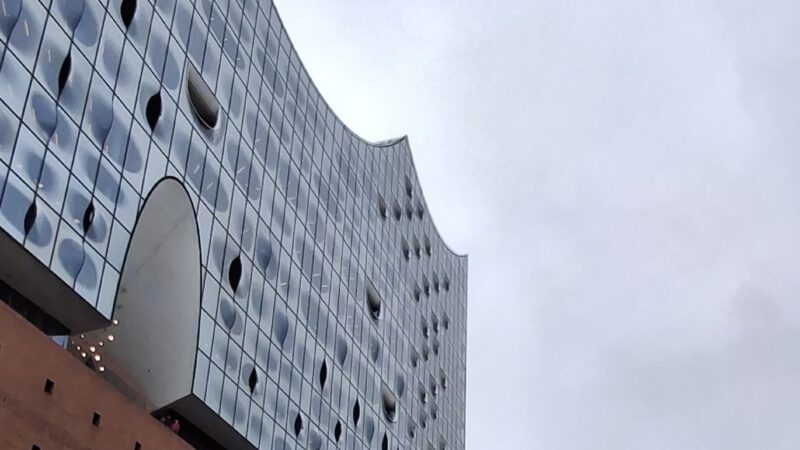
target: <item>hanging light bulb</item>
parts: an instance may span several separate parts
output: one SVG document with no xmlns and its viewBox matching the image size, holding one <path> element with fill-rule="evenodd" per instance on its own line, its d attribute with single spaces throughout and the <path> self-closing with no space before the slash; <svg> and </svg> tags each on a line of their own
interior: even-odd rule
<svg viewBox="0 0 800 450">
<path fill-rule="evenodd" d="M 115 326 L 119 324 L 119 323 L 118 319 L 113 319 L 112 322 L 114 326 L 115 324 Z"/>
<path fill-rule="evenodd" d="M 109 342 L 113 342 L 114 340 L 114 336 L 113 334 L 109 334 L 107 338 Z"/>
<path fill-rule="evenodd" d="M 100 355 L 98 354 L 97 353 L 94 357 L 95 361 L 99 362 L 101 359 Z"/>
<path fill-rule="evenodd" d="M 76 346 L 76 350 L 79 351 L 81 351 L 81 346 Z"/>
<path fill-rule="evenodd" d="M 90 346 L 89 349 L 90 352 L 93 353 L 96 351 L 96 347 L 94 346 Z"/>
<path fill-rule="evenodd" d="M 105 346 L 104 345 L 104 342 L 102 341 L 101 341 L 97 344 L 101 347 Z"/>
<path fill-rule="evenodd" d="M 81 339 L 85 339 L 85 335 L 83 334 L 81 334 L 80 337 Z"/>
<path fill-rule="evenodd" d="M 86 352 L 81 352 L 81 356 L 82 358 L 86 358 L 87 355 Z"/>
<path fill-rule="evenodd" d="M 100 371 L 98 372 L 103 372 L 105 371 L 105 367 L 103 366 L 99 366 L 98 370 Z"/>
</svg>

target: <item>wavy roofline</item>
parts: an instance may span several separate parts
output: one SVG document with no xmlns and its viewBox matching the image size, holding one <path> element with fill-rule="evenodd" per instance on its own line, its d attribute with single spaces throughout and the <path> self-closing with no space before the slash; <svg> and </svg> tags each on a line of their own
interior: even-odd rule
<svg viewBox="0 0 800 450">
<path fill-rule="evenodd" d="M 440 241 L 451 254 L 460 259 L 467 258 L 469 254 L 456 252 L 446 241 L 437 226 L 429 207 L 416 165 L 410 143 L 410 139 L 408 135 L 373 142 L 366 139 L 349 127 L 332 106 L 316 83 L 298 50 L 277 6 L 273 0 L 272 6 L 281 25 L 281 32 L 286 34 L 287 39 L 300 65 L 308 76 L 309 83 L 314 87 L 318 94 L 320 99 L 324 102 L 328 109 L 334 116 L 336 120 L 350 136 L 367 145 L 378 148 L 386 148 L 393 149 L 404 142 L 408 143 L 408 152 L 416 180 L 418 184 L 421 197 L 431 223 Z"/>
</svg>

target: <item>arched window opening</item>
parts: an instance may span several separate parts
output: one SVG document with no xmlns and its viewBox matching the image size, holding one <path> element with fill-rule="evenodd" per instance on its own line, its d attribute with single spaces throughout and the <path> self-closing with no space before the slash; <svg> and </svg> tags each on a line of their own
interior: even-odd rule
<svg viewBox="0 0 800 450">
<path fill-rule="evenodd" d="M 219 120 L 219 114 L 220 106 L 213 93 L 202 78 L 199 72 L 190 63 L 186 65 L 187 79 L 187 91 L 190 105 L 195 116 L 199 123 L 206 129 L 210 130 L 216 128 Z"/>
</svg>

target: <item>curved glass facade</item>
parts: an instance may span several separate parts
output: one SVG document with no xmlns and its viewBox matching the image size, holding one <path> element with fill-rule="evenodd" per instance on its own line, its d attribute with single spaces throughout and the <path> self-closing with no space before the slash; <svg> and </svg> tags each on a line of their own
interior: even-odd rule
<svg viewBox="0 0 800 450">
<path fill-rule="evenodd" d="M 137 219 L 155 186 L 166 178 L 179 181 L 190 198 L 198 230 L 201 290 L 199 317 L 180 318 L 198 323 L 196 355 L 190 393 L 213 419 L 223 421 L 253 448 L 464 448 L 466 362 L 467 258 L 451 252 L 439 235 L 425 205 L 406 138 L 370 144 L 349 130 L 325 103 L 296 54 L 274 6 L 267 0 L 0 0 L 0 228 L 105 322 L 116 316 L 115 302 Z M 48 313 L 59 318 L 58 306 L 48 305 Z"/>
</svg>

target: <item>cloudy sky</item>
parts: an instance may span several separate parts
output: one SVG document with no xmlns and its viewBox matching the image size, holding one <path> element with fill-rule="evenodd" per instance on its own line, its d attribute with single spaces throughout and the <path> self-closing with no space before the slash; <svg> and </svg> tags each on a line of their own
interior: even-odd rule
<svg viewBox="0 0 800 450">
<path fill-rule="evenodd" d="M 384 1 L 276 0 L 289 31 L 319 89 L 349 126 L 367 139 L 378 140 L 408 134 L 430 211 L 449 246 L 470 255 L 467 448 L 471 449 L 614 450 L 796 449 L 800 443 L 800 66 L 800 2 L 794 1 L 620 0 Z"/>
</svg>

